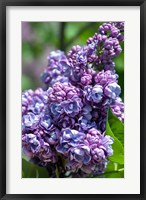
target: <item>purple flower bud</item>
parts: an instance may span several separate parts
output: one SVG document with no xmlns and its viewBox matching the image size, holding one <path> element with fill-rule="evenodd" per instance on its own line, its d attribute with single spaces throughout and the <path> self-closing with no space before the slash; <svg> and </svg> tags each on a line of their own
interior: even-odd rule
<svg viewBox="0 0 146 200">
<path fill-rule="evenodd" d="M 80 90 L 74 86 L 69 83 L 60 83 L 59 82 L 55 83 L 52 87 L 53 88 L 49 88 L 48 91 L 48 95 L 49 95 L 48 97 L 51 103 L 52 102 L 56 102 L 61 103 L 61 102 L 69 99 L 76 98 L 77 96 L 77 99 L 80 95 Z"/>
<path fill-rule="evenodd" d="M 92 83 L 92 75 L 90 74 L 83 74 L 83 76 L 81 78 L 81 83 L 84 85 L 82 86 L 88 85 Z"/>
<path fill-rule="evenodd" d="M 108 70 L 104 72 L 104 70 L 103 70 L 99 72 L 98 72 L 95 77 L 95 82 L 103 86 L 104 86 L 111 82 L 117 82 L 118 75 L 114 73 L 109 70 Z"/>
</svg>

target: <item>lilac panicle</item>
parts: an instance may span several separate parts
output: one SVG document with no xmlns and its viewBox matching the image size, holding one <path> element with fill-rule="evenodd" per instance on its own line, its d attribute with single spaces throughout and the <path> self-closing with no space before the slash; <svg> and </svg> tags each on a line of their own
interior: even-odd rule
<svg viewBox="0 0 146 200">
<path fill-rule="evenodd" d="M 55 174 L 55 169 L 59 170 L 61 176 L 65 177 L 67 173 L 72 177 L 88 177 L 100 174 L 104 172 L 108 163 L 108 158 L 114 154 L 112 146 L 114 142 L 113 138 L 106 134 L 106 127 L 107 111 L 110 108 L 115 116 L 124 123 L 124 104 L 120 97 L 121 89 L 118 83 L 118 76 L 116 72 L 114 58 L 119 56 L 122 51 L 121 44 L 124 40 L 124 22 L 109 22 L 101 24 L 98 30 L 92 37 L 88 38 L 85 46 L 74 45 L 67 54 L 59 50 L 51 52 L 48 57 L 48 65 L 42 74 L 41 79 L 45 87 L 34 90 L 30 90 L 22 92 L 22 151 L 31 159 L 35 159 L 37 164 L 49 168 L 53 169 Z"/>
</svg>

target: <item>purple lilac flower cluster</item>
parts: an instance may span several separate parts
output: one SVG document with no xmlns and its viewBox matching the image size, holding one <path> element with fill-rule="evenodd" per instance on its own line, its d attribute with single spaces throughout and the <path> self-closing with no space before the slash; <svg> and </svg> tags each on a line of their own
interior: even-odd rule
<svg viewBox="0 0 146 200">
<path fill-rule="evenodd" d="M 30 90 L 26 91 L 22 94 L 22 140 L 23 152 L 32 159 L 37 158 L 40 165 L 45 166 L 58 163 L 60 158 L 64 164 L 62 168 L 65 172 L 69 171 L 73 173 L 83 173 L 85 177 L 91 174 L 103 173 L 108 162 L 108 157 L 113 155 L 112 145 L 115 140 L 106 134 L 106 120 L 108 108 L 111 108 L 112 112 L 124 123 L 124 105 L 120 97 L 121 89 L 118 83 L 118 76 L 115 70 L 115 64 L 112 59 L 118 56 L 122 50 L 120 44 L 124 39 L 123 33 L 124 29 L 124 22 L 109 22 L 103 24 L 99 27 L 98 31 L 94 36 L 89 38 L 86 45 L 82 47 L 78 46 L 73 46 L 66 56 L 63 51 L 52 51 L 48 57 L 48 66 L 41 76 L 41 80 L 45 83 L 45 90 L 40 88 L 34 91 Z"/>
</svg>

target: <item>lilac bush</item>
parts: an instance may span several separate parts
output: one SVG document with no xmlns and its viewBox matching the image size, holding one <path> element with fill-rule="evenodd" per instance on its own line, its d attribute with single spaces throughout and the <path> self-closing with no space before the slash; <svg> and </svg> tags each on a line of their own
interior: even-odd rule
<svg viewBox="0 0 146 200">
<path fill-rule="evenodd" d="M 88 177 L 104 173 L 108 162 L 108 158 L 114 154 L 112 146 L 114 139 L 106 133 L 106 122 L 108 109 L 111 108 L 114 115 L 124 122 L 124 105 L 120 97 L 121 89 L 118 83 L 118 75 L 116 74 L 115 65 L 113 58 L 117 57 L 122 51 L 120 43 L 124 41 L 123 30 L 124 32 L 124 22 L 109 22 L 101 25 L 93 37 L 88 38 L 86 45 L 82 47 L 78 45 L 73 47 L 67 54 L 59 50 L 51 52 L 48 57 L 48 65 L 42 74 L 41 79 L 44 84 L 44 88 L 39 88 L 34 91 L 30 90 L 23 92 L 22 97 L 22 150 L 29 158 L 37 164 L 46 168 L 50 168 L 55 171 L 57 169 L 60 177 L 67 177 L 68 173 L 71 177 Z"/>
</svg>

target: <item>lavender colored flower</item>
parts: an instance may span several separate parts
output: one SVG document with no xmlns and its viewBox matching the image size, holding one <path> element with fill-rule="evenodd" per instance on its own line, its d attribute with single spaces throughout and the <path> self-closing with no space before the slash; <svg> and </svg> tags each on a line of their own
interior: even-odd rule
<svg viewBox="0 0 146 200">
<path fill-rule="evenodd" d="M 114 73 L 115 73 L 115 68 L 114 70 L 115 66 L 115 63 L 111 60 L 106 60 L 102 59 L 101 61 L 101 65 L 102 65 L 104 70 L 106 71 L 109 70 Z"/>
<path fill-rule="evenodd" d="M 59 117 L 62 112 L 63 114 L 63 109 L 61 105 L 62 104 L 56 103 L 52 103 L 51 102 L 50 107 L 52 113 L 55 117 Z"/>
<path fill-rule="evenodd" d="M 102 173 L 104 172 L 107 161 L 107 157 L 112 155 L 113 153 L 112 147 L 111 146 L 113 143 L 113 139 L 109 136 L 104 136 L 104 134 L 101 134 L 101 132 L 94 128 L 91 128 L 86 135 L 85 139 L 83 143 L 74 147 L 71 147 L 69 151 L 69 159 L 67 165 L 68 168 L 73 170 L 73 171 L 81 169 L 83 171 L 88 174 L 92 173 L 90 172 Z"/>
<path fill-rule="evenodd" d="M 78 120 L 79 130 L 84 132 L 90 129 L 90 128 L 97 127 L 96 122 L 92 121 L 87 118 L 85 117 L 87 116 L 81 116 Z"/>
<path fill-rule="evenodd" d="M 49 113 L 45 113 L 43 117 L 42 115 L 40 122 L 40 126 L 46 131 L 48 131 L 50 128 L 52 124 L 52 119 Z"/>
<path fill-rule="evenodd" d="M 65 113 L 67 114 L 71 114 L 73 116 L 77 115 L 81 110 L 81 109 L 83 105 L 80 98 L 75 98 L 70 100 L 64 101 L 62 102 L 61 105 L 64 110 Z"/>
<path fill-rule="evenodd" d="M 88 165 L 91 159 L 90 150 L 90 148 L 89 147 L 82 144 L 82 145 L 75 147 L 71 148 L 69 154 L 69 162 L 67 164 L 67 168 L 72 170 L 73 171 L 77 171 L 78 169 L 82 169 L 83 164 L 84 165 Z"/>
<path fill-rule="evenodd" d="M 44 91 L 40 88 L 38 88 L 38 89 L 34 91 L 30 90 L 23 92 L 22 97 L 22 114 L 26 114 L 28 111 L 32 112 L 37 115 L 42 112 L 43 112 L 46 107 L 46 106 L 48 102 L 48 96 L 47 92 Z"/>
<path fill-rule="evenodd" d="M 104 89 L 104 94 L 108 97 L 113 99 L 117 99 L 115 98 L 119 96 L 121 92 L 121 88 L 120 87 L 117 83 L 113 82 L 114 83 L 109 83 Z"/>
<path fill-rule="evenodd" d="M 49 131 L 47 132 L 45 137 L 45 141 L 51 145 L 55 145 L 58 144 L 60 136 L 60 130 L 59 129 L 54 127 L 55 128 L 53 128 Z"/>
<path fill-rule="evenodd" d="M 62 75 L 65 76 L 65 77 L 70 75 L 71 71 L 71 67 L 69 62 L 67 58 L 64 53 L 64 52 L 58 50 L 56 51 L 51 52 L 49 56 L 48 57 L 48 66 L 45 70 L 43 74 L 41 75 L 41 79 L 45 84 L 50 85 L 51 85 L 58 81 L 58 79 L 62 77 Z"/>
<path fill-rule="evenodd" d="M 37 139 L 36 135 L 35 135 L 31 133 L 29 134 L 23 135 L 22 139 L 23 147 L 23 151 L 27 156 L 32 157 L 36 154 L 35 153 L 39 152 L 40 148 L 40 143 Z"/>
<path fill-rule="evenodd" d="M 40 164 L 44 166 L 48 163 L 51 162 L 51 163 L 55 163 L 57 160 L 55 152 L 52 150 L 49 143 L 44 141 L 44 140 L 38 133 L 38 137 L 35 132 L 34 134 L 30 133 L 22 136 L 22 139 L 23 151 L 28 157 L 33 158 L 38 158 Z"/>
<path fill-rule="evenodd" d="M 124 122 L 124 104 L 121 99 L 120 97 L 119 97 L 115 99 L 110 106 L 112 110 L 113 113 L 118 117 L 120 121 Z"/>
<path fill-rule="evenodd" d="M 109 60 L 117 56 L 121 53 L 122 50 L 120 45 L 118 39 L 114 38 L 110 38 L 106 39 L 106 40 L 104 44 L 104 48 L 102 56 L 102 59 L 107 60 Z"/>
<path fill-rule="evenodd" d="M 66 155 L 67 154 L 70 147 L 74 147 L 83 141 L 85 136 L 84 133 L 79 132 L 76 130 L 67 128 L 63 130 L 62 131 L 62 136 L 60 138 L 60 143 L 57 147 L 56 149 L 57 151 Z"/>
<path fill-rule="evenodd" d="M 94 78 L 96 83 L 101 85 L 104 86 L 109 83 L 112 82 L 117 82 L 118 75 L 109 70 L 105 71 L 103 70 L 99 72 L 98 72 L 95 77 L 96 78 Z"/>
<path fill-rule="evenodd" d="M 34 130 L 39 123 L 40 117 L 30 112 L 30 113 L 27 114 L 22 117 L 22 131 L 25 130 Z"/>
<path fill-rule="evenodd" d="M 86 97 L 88 101 L 93 101 L 95 103 L 100 103 L 102 101 L 103 95 L 103 87 L 100 85 L 95 85 L 94 87 L 90 86 L 87 86 L 84 88 L 85 90 L 84 94 L 85 92 L 85 97 Z"/>
<path fill-rule="evenodd" d="M 83 47 L 83 48 L 78 45 L 73 47 L 72 48 L 68 53 L 68 57 L 70 64 L 71 62 L 72 67 L 76 67 L 76 66 L 80 67 L 81 68 L 86 66 L 87 60 L 86 51 L 86 47 Z M 76 69 L 74 70 L 77 72 L 76 70 L 78 70 Z M 78 69 L 79 70 L 79 68 Z"/>
<path fill-rule="evenodd" d="M 37 156 L 41 162 L 42 165 L 44 166 L 48 164 L 49 163 L 56 163 L 57 159 L 55 152 L 55 151 L 52 150 L 50 145 L 46 142 L 43 140 L 41 141 L 42 145 L 41 143 L 41 149 L 39 153 L 38 155 L 37 153 Z"/>
<path fill-rule="evenodd" d="M 87 104 L 83 107 L 82 112 L 82 116 L 84 116 L 87 120 L 91 120 L 92 116 L 91 111 L 92 111 L 92 107 L 89 105 Z"/>
<path fill-rule="evenodd" d="M 78 98 L 80 96 L 80 92 L 79 88 L 77 88 L 71 84 L 69 83 L 60 83 L 59 82 L 55 83 L 52 87 L 51 89 L 51 86 L 48 90 L 48 97 L 50 102 L 56 102 L 61 103 L 63 101 L 74 98 Z"/>
<path fill-rule="evenodd" d="M 87 56 L 88 62 L 93 63 L 98 66 L 101 62 L 101 58 L 100 57 L 102 53 L 103 55 L 103 45 L 107 38 L 107 36 L 95 33 L 96 34 L 92 37 L 90 37 L 87 41 Z"/>
<path fill-rule="evenodd" d="M 122 40 L 124 39 L 122 34 L 120 33 L 124 31 L 124 22 L 108 22 L 110 23 L 105 23 L 100 26 L 98 30 L 99 33 L 104 35 L 108 35 L 107 36 L 119 39 L 120 41 L 124 41 Z"/>
<path fill-rule="evenodd" d="M 84 73 L 86 74 L 83 74 L 82 78 L 81 76 L 81 82 L 83 86 L 84 86 L 88 85 L 92 83 L 92 75 L 90 74 Z"/>
</svg>

